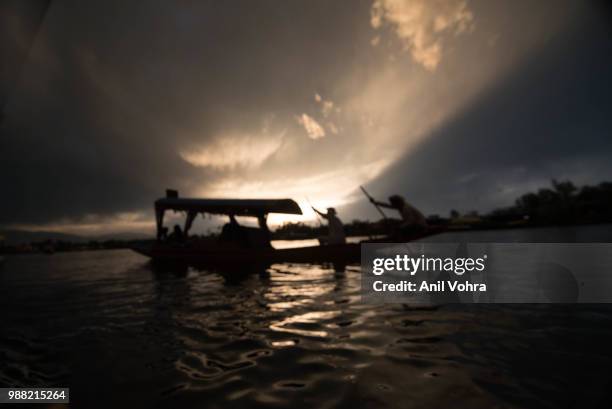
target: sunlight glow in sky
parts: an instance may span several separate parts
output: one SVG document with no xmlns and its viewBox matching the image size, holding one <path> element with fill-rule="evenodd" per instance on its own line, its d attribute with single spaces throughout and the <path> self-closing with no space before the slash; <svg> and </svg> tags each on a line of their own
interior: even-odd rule
<svg viewBox="0 0 612 409">
<path fill-rule="evenodd" d="M 309 203 L 321 209 L 337 206 L 344 221 L 369 216 L 342 212 L 353 203 L 365 200 L 358 187 L 375 181 L 440 128 L 541 48 L 548 38 L 566 27 L 572 10 L 548 12 L 546 24 L 532 24 L 542 19 L 517 6 L 472 0 L 375 0 L 351 11 L 327 4 L 324 9 L 330 15 L 313 14 L 315 26 L 304 11 L 289 10 L 305 20 L 289 31 L 285 19 L 272 14 L 265 27 L 250 21 L 249 13 L 237 15 L 226 9 L 208 25 L 201 23 L 211 12 L 202 3 L 180 7 L 130 5 L 133 13 L 144 13 L 148 19 L 138 20 L 145 28 L 135 32 L 129 12 L 103 20 L 104 10 L 72 9 L 61 3 L 51 9 L 26 65 L 22 87 L 8 110 L 32 118 L 30 97 L 56 105 L 48 90 L 61 80 L 82 82 L 76 97 L 69 94 L 63 112 L 72 112 L 69 124 L 58 130 L 60 143 L 40 141 L 37 162 L 63 148 L 61 158 L 70 157 L 92 172 L 104 168 L 111 170 L 102 183 L 120 185 L 131 204 L 117 211 L 108 197 L 110 211 L 96 209 L 97 202 L 79 218 L 61 217 L 44 225 L 22 223 L 16 227 L 76 232 L 153 231 L 152 202 L 168 188 L 178 188 L 182 197 L 247 198 L 291 198 L 300 203 L 304 216 L 270 215 L 272 227 L 287 221 L 317 221 Z M 94 31 L 68 46 L 64 35 L 89 24 L 100 24 L 101 38 Z M 515 22 L 529 18 L 533 21 L 517 32 Z M 229 31 L 226 19 L 236 19 L 236 31 Z M 40 126 L 55 125 L 57 116 L 50 115 L 49 124 L 39 120 Z M 210 42 L 210 38 L 225 39 L 229 44 Z M 131 197 L 131 187 L 142 189 Z"/>
</svg>

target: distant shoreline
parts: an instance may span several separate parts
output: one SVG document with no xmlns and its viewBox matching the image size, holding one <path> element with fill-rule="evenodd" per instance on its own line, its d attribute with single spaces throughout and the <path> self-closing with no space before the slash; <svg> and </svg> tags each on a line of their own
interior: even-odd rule
<svg viewBox="0 0 612 409">
<path fill-rule="evenodd" d="M 8 245 L 0 247 L 0 254 L 6 255 L 25 254 L 50 254 L 68 252 L 90 251 L 120 249 L 129 249 L 138 244 L 154 242 L 152 241 L 156 240 L 152 237 L 147 239 L 123 240 L 115 240 L 111 239 L 102 241 L 93 240 L 81 242 L 61 241 L 46 240 L 39 242 L 34 242 L 17 245 Z M 610 225 L 612 229 L 612 222 L 605 222 L 601 223 L 552 224 L 494 225 L 490 224 L 468 225 L 448 225 L 448 233 L 459 232 L 467 232 L 517 230 L 578 227 L 597 226 L 601 226 Z M 289 241 L 312 240 L 317 239 L 322 234 L 313 234 L 296 236 L 288 235 L 276 235 L 273 233 L 272 241 Z M 361 233 L 359 234 L 349 234 L 346 238 L 365 238 L 375 236 L 382 236 L 378 233 Z M 313 232 L 318 231 L 313 228 Z"/>
</svg>

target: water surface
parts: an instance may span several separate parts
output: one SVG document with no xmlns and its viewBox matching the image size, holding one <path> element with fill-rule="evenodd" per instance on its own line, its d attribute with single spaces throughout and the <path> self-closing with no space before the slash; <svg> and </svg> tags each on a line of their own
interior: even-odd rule
<svg viewBox="0 0 612 409">
<path fill-rule="evenodd" d="M 70 386 L 73 407 L 172 407 L 176 408 L 255 407 L 333 407 L 462 408 L 523 407 L 538 408 L 575 407 L 610 407 L 612 380 L 612 309 L 602 305 L 502 305 L 454 306 L 366 305 L 359 302 L 360 274 L 358 265 L 335 271 L 331 266 L 278 264 L 258 273 L 240 276 L 190 269 L 172 272 L 153 268 L 145 258 L 127 250 L 11 256 L 0 270 L 0 382 L 1 386 Z"/>
</svg>

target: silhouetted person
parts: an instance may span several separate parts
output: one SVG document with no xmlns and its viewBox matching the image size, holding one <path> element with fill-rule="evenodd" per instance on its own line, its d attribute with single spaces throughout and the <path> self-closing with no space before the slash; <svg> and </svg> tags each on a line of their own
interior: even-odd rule
<svg viewBox="0 0 612 409">
<path fill-rule="evenodd" d="M 234 215 L 229 215 L 229 222 L 223 225 L 220 237 L 224 240 L 232 241 L 236 239 L 238 234 L 237 232 L 240 227 L 236 220 Z"/>
<path fill-rule="evenodd" d="M 328 236 L 324 237 L 320 239 L 322 244 L 344 244 L 346 241 L 344 229 L 341 220 L 337 217 L 335 209 L 331 207 L 327 209 L 327 213 L 323 213 L 313 207 L 312 209 L 319 215 L 324 218 L 328 221 Z"/>
<path fill-rule="evenodd" d="M 245 243 L 248 247 L 253 248 L 271 248 L 271 234 L 269 229 L 267 225 L 267 219 L 265 214 L 261 214 L 257 216 L 258 222 L 258 227 L 249 227 L 241 226 L 242 231 L 243 229 Z"/>
<path fill-rule="evenodd" d="M 248 234 L 246 229 L 238 223 L 234 215 L 229 215 L 229 222 L 223 226 L 220 238 L 221 241 L 224 241 L 236 243 L 242 246 L 246 246 L 248 243 Z"/>
<path fill-rule="evenodd" d="M 178 224 L 174 225 L 173 231 L 168 238 L 170 241 L 181 242 L 183 241 L 184 237 L 182 230 Z"/>
<path fill-rule="evenodd" d="M 389 196 L 389 203 L 378 202 L 373 199 L 369 199 L 372 203 L 381 207 L 397 210 L 400 214 L 402 221 L 400 228 L 400 233 L 405 235 L 424 232 L 428 227 L 427 222 L 424 216 L 420 211 L 410 204 L 402 197 L 398 195 Z"/>
</svg>

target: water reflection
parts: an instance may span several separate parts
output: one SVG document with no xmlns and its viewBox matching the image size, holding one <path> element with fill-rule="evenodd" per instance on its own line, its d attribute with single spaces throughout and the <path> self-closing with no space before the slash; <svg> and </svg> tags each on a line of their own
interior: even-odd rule
<svg viewBox="0 0 612 409">
<path fill-rule="evenodd" d="M 275 331 L 289 333 L 303 336 L 324 338 L 329 335 L 327 331 L 310 329 L 305 329 L 309 327 L 321 327 L 325 322 L 337 317 L 342 313 L 339 311 L 315 311 L 291 316 L 279 321 L 273 322 L 269 325 L 269 328 Z"/>
<path fill-rule="evenodd" d="M 436 305 L 370 305 L 360 302 L 361 271 L 358 266 L 275 264 L 248 272 L 214 271 L 203 268 L 161 268 L 130 252 L 112 251 L 77 254 L 57 254 L 50 258 L 17 258 L 6 264 L 0 288 L 0 316 L 4 325 L 0 340 L 0 384 L 70 384 L 75 407 L 101 408 L 129 406 L 133 408 L 158 407 L 345 407 L 352 406 L 403 407 L 410 405 L 435 408 L 456 405 L 470 407 L 559 407 L 570 402 L 581 402 L 580 407 L 593 407 L 605 397 L 612 352 L 612 311 L 604 306 L 592 305 L 555 306 L 519 305 L 440 306 Z M 114 391 L 103 398 L 95 390 L 100 384 Z"/>
<path fill-rule="evenodd" d="M 345 278 L 345 265 L 274 264 L 266 268 L 230 269 L 222 269 L 199 266 L 189 266 L 185 264 L 162 264 L 150 263 L 149 266 L 156 281 L 158 308 L 165 313 L 158 316 L 166 319 L 172 316 L 166 313 L 178 304 L 184 307 L 190 298 L 190 286 L 187 278 L 191 271 L 206 274 L 216 274 L 222 277 L 224 286 L 244 285 L 245 281 L 257 276 L 263 289 L 259 306 L 281 315 L 282 319 L 272 319 L 268 325 L 271 330 L 304 336 L 323 337 L 328 335 L 327 331 L 306 329 L 310 327 L 323 327 L 325 322 L 336 317 L 341 311 L 311 311 L 299 314 L 300 308 L 310 308 L 320 300 L 334 292 L 342 291 L 342 284 Z M 288 346 L 296 343 L 291 341 L 278 341 L 274 346 Z M 170 328 L 177 324 L 167 322 L 163 324 Z M 208 293 L 211 289 L 201 289 Z"/>
</svg>

